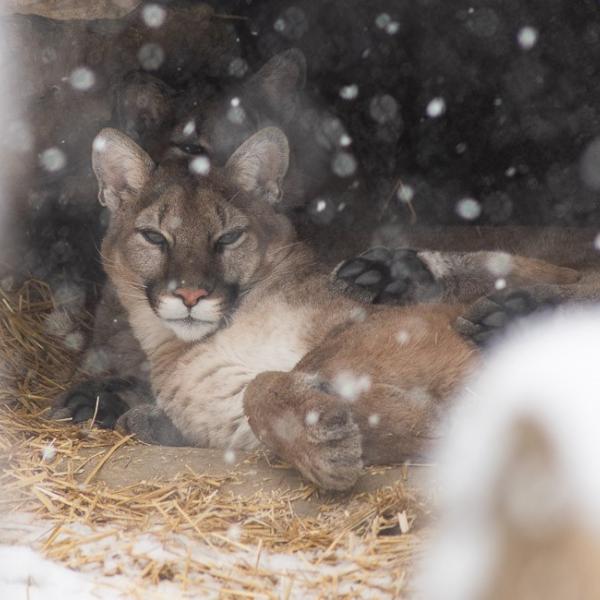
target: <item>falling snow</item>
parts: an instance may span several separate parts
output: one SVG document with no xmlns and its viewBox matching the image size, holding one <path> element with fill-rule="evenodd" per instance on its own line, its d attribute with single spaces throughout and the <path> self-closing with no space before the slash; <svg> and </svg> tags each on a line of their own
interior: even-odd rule
<svg viewBox="0 0 600 600">
<path fill-rule="evenodd" d="M 315 425 L 319 420 L 319 413 L 316 411 L 310 411 L 306 413 L 305 420 L 306 425 L 310 425 L 308 426 Z"/>
<path fill-rule="evenodd" d="M 182 131 L 185 136 L 189 136 L 193 135 L 196 131 L 196 124 L 194 120 L 189 120 L 185 125 Z"/>
<path fill-rule="evenodd" d="M 397 333 L 396 338 L 397 340 L 400 345 L 405 345 L 409 342 L 411 338 L 410 333 L 406 330 L 403 329 Z"/>
<path fill-rule="evenodd" d="M 96 152 L 102 152 L 106 149 L 107 143 L 105 138 L 101 136 L 98 136 L 94 139 L 93 144 L 93 150 Z"/>
<path fill-rule="evenodd" d="M 335 174 L 340 177 L 349 177 L 356 171 L 357 163 L 353 155 L 347 152 L 338 152 L 334 157 L 332 163 L 332 169 Z"/>
<path fill-rule="evenodd" d="M 238 524 L 232 524 L 227 530 L 226 534 L 229 539 L 237 542 L 241 539 L 242 531 L 242 527 Z"/>
<path fill-rule="evenodd" d="M 240 58 L 235 58 L 230 62 L 228 70 L 228 75 L 239 78 L 244 77 L 248 71 L 249 68 L 247 63 L 244 59 Z"/>
<path fill-rule="evenodd" d="M 392 120 L 396 117 L 398 110 L 398 105 L 396 100 L 390 95 L 386 94 L 387 95 L 377 96 L 371 99 L 369 106 L 369 111 L 371 116 L 377 123 L 384 124 Z"/>
<path fill-rule="evenodd" d="M 55 458 L 57 453 L 56 449 L 53 445 L 52 443 L 43 448 L 42 451 L 42 460 L 47 463 L 52 462 Z"/>
<path fill-rule="evenodd" d="M 70 83 L 74 89 L 82 91 L 86 91 L 92 88 L 95 82 L 95 77 L 93 71 L 88 68 L 84 67 L 79 67 L 72 72 L 69 78 Z"/>
<path fill-rule="evenodd" d="M 158 70 L 164 62 L 165 56 L 164 52 L 160 45 L 153 43 L 147 43 L 141 47 L 138 53 L 138 59 L 143 69 L 150 71 Z"/>
<path fill-rule="evenodd" d="M 386 27 L 391 21 L 391 18 L 389 14 L 385 13 L 380 13 L 376 18 L 375 23 L 378 28 L 382 29 Z"/>
<path fill-rule="evenodd" d="M 44 169 L 50 172 L 55 172 L 64 168 L 67 163 L 67 159 L 63 151 L 56 147 L 52 147 L 43 151 L 40 156 L 40 163 Z"/>
<path fill-rule="evenodd" d="M 391 21 L 385 25 L 385 30 L 387 34 L 391 35 L 395 35 L 399 31 L 400 27 L 399 23 L 395 21 Z"/>
<path fill-rule="evenodd" d="M 64 339 L 64 343 L 65 347 L 72 351 L 81 351 L 85 345 L 86 339 L 84 334 L 80 331 L 76 331 L 70 333 L 66 335 Z"/>
<path fill-rule="evenodd" d="M 469 221 L 477 219 L 481 213 L 481 206 L 478 201 L 472 198 L 464 198 L 459 201 L 456 206 L 456 211 L 459 216 L 464 219 Z"/>
<path fill-rule="evenodd" d="M 142 10 L 142 16 L 144 21 L 148 27 L 155 28 L 162 26 L 165 20 L 166 16 L 166 12 L 165 8 L 157 4 L 151 3 L 145 5 Z"/>
<path fill-rule="evenodd" d="M 369 391 L 371 384 L 371 378 L 367 375 L 356 375 L 349 371 L 342 371 L 333 378 L 332 385 L 333 391 L 343 399 L 351 402 L 356 400 L 365 392 Z"/>
<path fill-rule="evenodd" d="M 351 100 L 355 99 L 358 95 L 359 89 L 357 84 L 352 84 L 345 86 L 340 89 L 340 96 L 345 100 Z"/>
<path fill-rule="evenodd" d="M 431 118 L 436 118 L 442 116 L 445 112 L 446 108 L 446 104 L 444 99 L 438 97 L 431 100 L 426 107 L 426 111 L 427 115 Z"/>
<path fill-rule="evenodd" d="M 368 418 L 368 422 L 369 426 L 373 428 L 377 427 L 380 423 L 380 416 L 377 414 L 370 414 Z"/>
<path fill-rule="evenodd" d="M 244 109 L 239 105 L 239 99 L 233 99 L 238 101 L 236 104 L 232 104 L 227 113 L 227 117 L 229 121 L 235 124 L 239 125 L 243 123 L 246 118 L 246 114 Z"/>
<path fill-rule="evenodd" d="M 409 203 L 413 200 L 415 193 L 413 188 L 409 185 L 405 184 L 401 184 L 398 188 L 397 192 L 397 196 L 400 201 L 405 203 Z"/>
<path fill-rule="evenodd" d="M 513 263 L 512 257 L 508 253 L 500 252 L 491 252 L 486 261 L 486 267 L 490 273 L 498 277 L 503 277 L 507 275 L 511 272 Z"/>
<path fill-rule="evenodd" d="M 518 42 L 521 47 L 525 50 L 529 50 L 534 47 L 538 39 L 538 33 L 536 29 L 530 26 L 526 26 L 519 30 L 517 37 Z"/>
<path fill-rule="evenodd" d="M 354 307 L 350 312 L 349 318 L 353 321 L 358 322 L 364 322 L 367 317 L 367 312 L 364 308 L 360 307 Z"/>
<path fill-rule="evenodd" d="M 194 173 L 198 175 L 206 176 L 210 171 L 211 166 L 210 159 L 206 156 L 197 156 L 190 161 L 189 166 L 190 170 Z"/>
</svg>

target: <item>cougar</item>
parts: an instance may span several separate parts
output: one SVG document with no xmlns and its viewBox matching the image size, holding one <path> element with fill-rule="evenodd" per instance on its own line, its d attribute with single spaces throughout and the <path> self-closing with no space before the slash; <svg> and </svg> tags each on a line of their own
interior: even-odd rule
<svg viewBox="0 0 600 600">
<path fill-rule="evenodd" d="M 323 174 L 323 165 L 329 165 L 335 141 L 309 129 L 319 123 L 326 132 L 334 118 L 325 111 L 320 112 L 301 94 L 306 75 L 306 60 L 299 50 L 291 49 L 276 55 L 244 83 L 230 90 L 205 89 L 194 91 L 179 101 L 177 123 L 169 137 L 164 131 L 175 117 L 175 92 L 148 75 L 130 77 L 117 102 L 117 112 L 127 133 L 145 148 L 154 160 L 174 155 L 185 161 L 198 152 L 207 154 L 213 163 L 221 163 L 263 122 L 282 125 L 290 134 L 291 166 L 282 186 L 283 196 L 278 204 L 290 214 L 291 208 L 307 202 L 323 185 L 331 191 L 338 183 Z M 369 246 L 372 232 L 362 215 L 361 226 L 350 236 L 347 231 L 302 227 L 301 237 L 308 240 L 328 269 L 332 269 L 336 286 L 349 295 L 366 302 L 398 304 L 421 302 L 467 302 L 493 291 L 497 277 L 490 265 L 510 266 L 506 255 L 471 251 L 479 247 L 440 246 L 444 232 L 424 232 L 421 238 L 389 232 L 378 240 L 380 244 L 403 247 L 394 251 L 377 248 L 355 258 L 339 261 Z M 148 377 L 146 358 L 129 329 L 127 316 L 110 284 L 104 288 L 96 316 L 92 343 L 85 356 L 83 366 L 88 376 L 68 391 L 56 404 L 53 416 L 82 421 L 96 414 L 96 423 L 111 428 L 119 416 L 129 408 L 152 398 Z M 229 119 L 232 98 L 236 98 L 246 115 L 240 123 Z M 517 270 L 504 275 L 507 285 L 521 284 Z M 159 441 L 174 444 L 179 436 L 168 435 Z M 462 230 L 455 238 L 461 242 L 470 237 Z M 140 110 L 139 105 L 150 107 L 149 113 Z"/>
<path fill-rule="evenodd" d="M 173 161 L 158 165 L 128 137 L 116 130 L 104 129 L 95 140 L 92 162 L 99 185 L 99 200 L 110 210 L 110 222 L 102 246 L 103 265 L 125 310 L 134 333 L 149 360 L 152 385 L 159 405 L 150 415 L 146 406 L 120 417 L 123 428 L 150 437 L 170 421 L 188 445 L 250 451 L 263 443 L 297 468 L 307 478 L 325 489 L 347 489 L 354 484 L 364 464 L 396 462 L 424 452 L 454 391 L 477 362 L 476 348 L 456 334 L 450 324 L 463 311 L 462 305 L 424 305 L 404 308 L 364 305 L 331 289 L 329 277 L 307 244 L 298 241 L 289 219 L 276 210 L 289 162 L 288 138 L 278 128 L 268 127 L 253 135 L 232 154 L 222 170 L 215 168 L 205 175 L 195 174 Z M 576 277 L 571 270 L 518 258 L 512 269 L 525 278 L 532 272 L 559 281 Z"/>
<path fill-rule="evenodd" d="M 126 79 L 116 95 L 115 110 L 121 127 L 147 150 L 153 159 L 159 161 L 167 157 L 187 164 L 200 154 L 209 159 L 211 163 L 221 164 L 263 121 L 292 127 L 296 156 L 304 153 L 306 159 L 294 161 L 285 183 L 284 208 L 289 212 L 301 202 L 301 197 L 307 192 L 317 193 L 313 186 L 324 183 L 323 164 L 329 164 L 326 147 L 316 152 L 300 152 L 299 145 L 304 144 L 306 120 L 293 128 L 290 123 L 300 110 L 302 89 L 306 78 L 306 64 L 303 54 L 296 48 L 276 55 L 242 83 L 222 89 L 213 82 L 199 81 L 193 89 L 182 95 L 157 78 L 147 74 L 133 73 Z M 96 422 L 105 427 L 113 427 L 117 418 L 130 407 L 153 400 L 148 378 L 146 358 L 129 327 L 126 313 L 108 281 L 103 287 L 96 311 L 91 342 L 83 357 L 79 381 L 56 401 L 52 415 L 58 419 L 69 418 L 78 423 L 96 414 Z M 229 119 L 233 97 L 239 101 L 238 111 L 244 110 L 244 119 Z M 303 113 L 313 112 L 309 103 L 303 107 Z"/>
</svg>

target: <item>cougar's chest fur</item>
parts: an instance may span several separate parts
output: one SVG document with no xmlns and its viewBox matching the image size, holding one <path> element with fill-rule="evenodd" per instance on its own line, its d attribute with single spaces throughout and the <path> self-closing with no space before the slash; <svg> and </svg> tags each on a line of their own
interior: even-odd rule
<svg viewBox="0 0 600 600">
<path fill-rule="evenodd" d="M 293 307 L 272 297 L 262 307 L 259 303 L 247 308 L 242 307 L 236 312 L 232 324 L 219 331 L 206 341 L 184 349 L 179 353 L 171 353 L 168 343 L 155 359 L 154 383 L 159 403 L 176 424 L 194 443 L 208 446 L 253 448 L 258 444 L 245 422 L 242 405 L 245 388 L 259 373 L 266 371 L 290 371 L 308 351 L 313 311 L 306 307 Z M 225 428 L 216 427 L 216 413 L 230 416 L 230 426 Z"/>
</svg>

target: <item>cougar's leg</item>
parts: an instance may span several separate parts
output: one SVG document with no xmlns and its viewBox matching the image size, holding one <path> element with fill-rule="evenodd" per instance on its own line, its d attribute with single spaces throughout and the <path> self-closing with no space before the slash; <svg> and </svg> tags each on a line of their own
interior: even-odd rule
<svg viewBox="0 0 600 600">
<path fill-rule="evenodd" d="M 560 305 L 596 302 L 600 299 L 600 286 L 593 282 L 566 285 L 550 284 L 531 285 L 516 289 L 505 290 L 484 296 L 473 303 L 455 322 L 455 329 L 464 337 L 480 346 L 484 346 L 493 341 L 509 327 L 515 324 L 531 314 L 553 309 Z"/>
<path fill-rule="evenodd" d="M 294 466 L 307 478 L 322 488 L 330 490 L 345 490 L 352 487 L 362 471 L 362 453 L 360 432 L 355 422 L 349 405 L 321 389 L 314 381 L 299 373 L 266 372 L 261 374 L 248 386 L 244 398 L 245 411 L 251 427 L 260 441 L 282 458 Z"/>
<path fill-rule="evenodd" d="M 347 293 L 369 302 L 389 304 L 411 304 L 419 302 L 465 302 L 472 301 L 494 290 L 497 282 L 503 280 L 502 284 L 512 288 L 525 285 L 539 284 L 573 284 L 579 279 L 579 273 L 572 269 L 556 266 L 540 260 L 494 251 L 460 252 L 443 252 L 423 250 L 399 249 L 394 250 L 378 247 L 340 263 L 332 274 L 333 281 Z"/>
</svg>

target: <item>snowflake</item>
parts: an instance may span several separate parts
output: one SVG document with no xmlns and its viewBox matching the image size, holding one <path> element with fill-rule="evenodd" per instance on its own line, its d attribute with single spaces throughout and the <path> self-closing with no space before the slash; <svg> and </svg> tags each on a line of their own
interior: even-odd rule
<svg viewBox="0 0 600 600">
<path fill-rule="evenodd" d="M 204 176 L 209 174 L 210 169 L 210 161 L 207 156 L 201 155 L 203 156 L 198 156 L 192 159 L 189 164 L 189 168 L 193 173 Z"/>
<path fill-rule="evenodd" d="M 436 97 L 431 100 L 426 107 L 426 111 L 427 115 L 431 118 L 435 118 L 439 117 L 445 113 L 446 108 L 446 104 L 444 99 L 440 97 Z"/>
<path fill-rule="evenodd" d="M 538 33 L 536 29 L 529 26 L 527 26 L 520 29 L 517 35 L 517 40 L 519 44 L 523 50 L 529 50 L 534 47 L 538 39 Z"/>
</svg>

